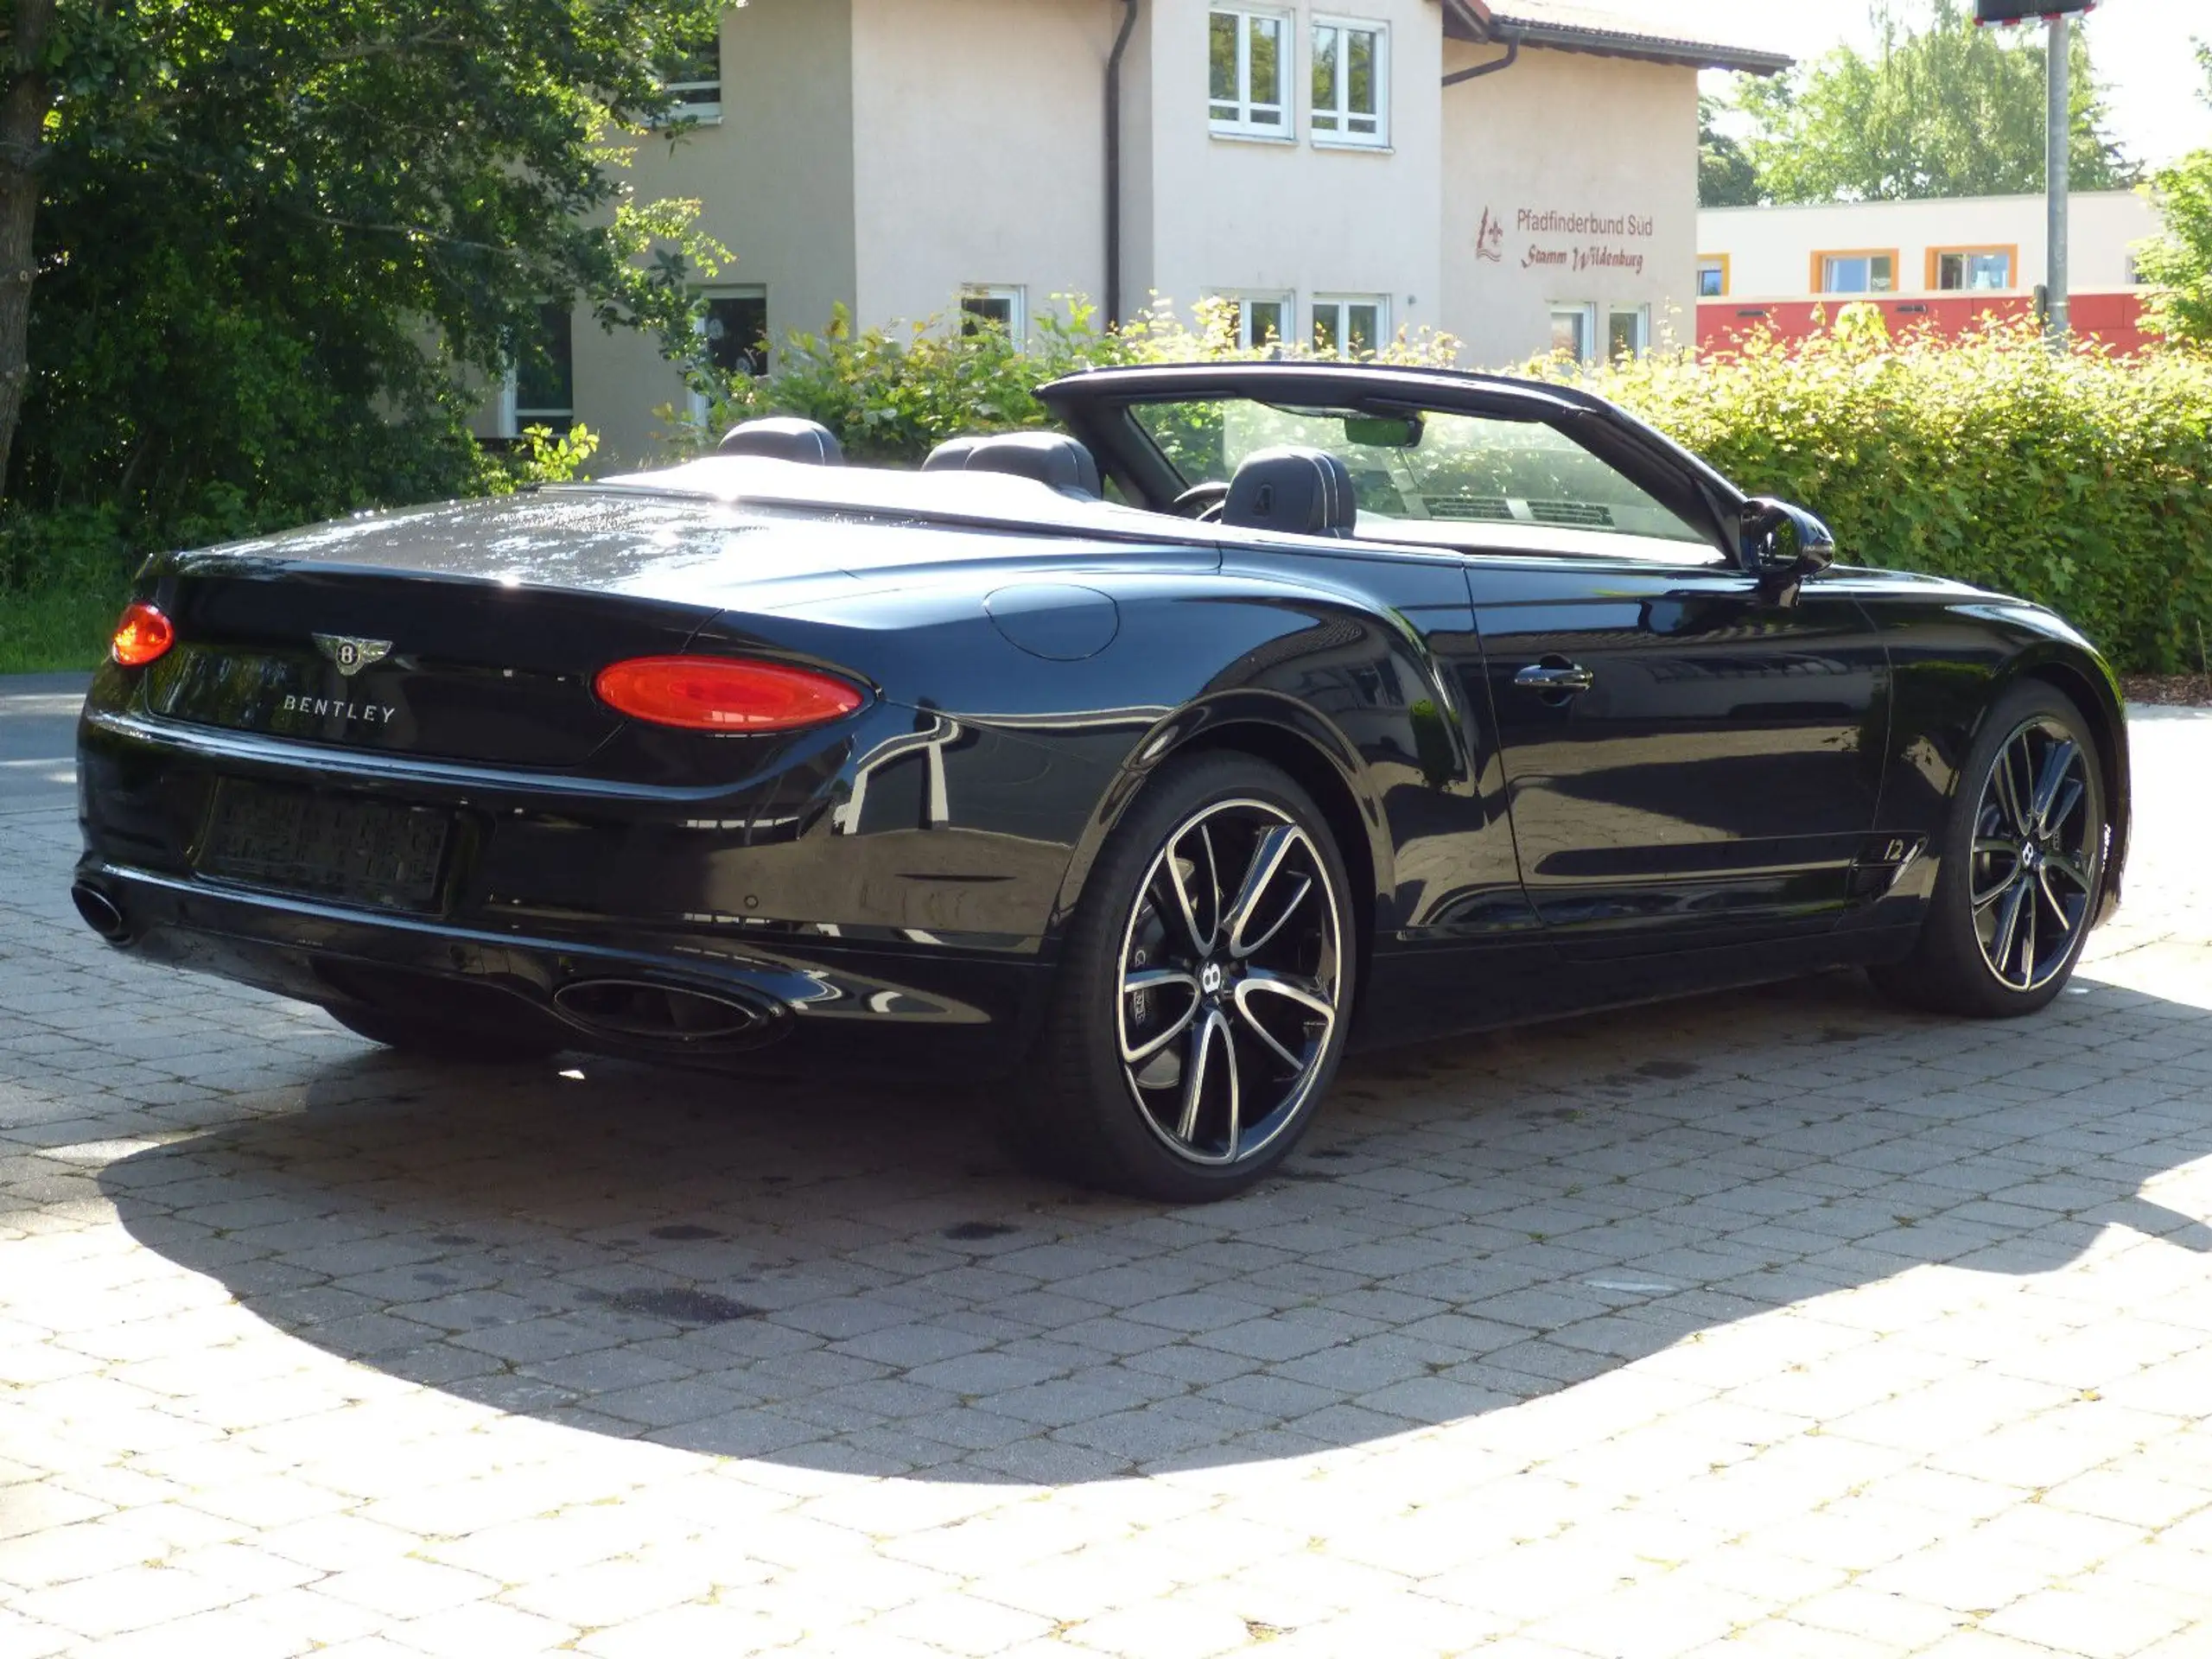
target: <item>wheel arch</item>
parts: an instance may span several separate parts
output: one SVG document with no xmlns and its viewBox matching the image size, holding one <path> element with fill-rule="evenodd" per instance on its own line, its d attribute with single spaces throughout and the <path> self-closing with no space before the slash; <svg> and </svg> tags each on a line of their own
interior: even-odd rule
<svg viewBox="0 0 2212 1659">
<path fill-rule="evenodd" d="M 2132 789 L 2124 705 L 2110 672 L 2096 658 L 2083 662 L 2056 646 L 2024 652 L 1997 690 L 2000 692 L 2016 684 L 2040 683 L 2057 691 L 2079 709 L 2089 727 L 2107 785 L 2111 842 L 2101 877 L 2094 925 L 2101 923 L 2119 904 L 2132 825 Z"/>
<path fill-rule="evenodd" d="M 1378 915 L 1395 886 L 1395 861 L 1383 810 L 1353 747 L 1334 724 L 1306 705 L 1278 693 L 1249 690 L 1206 699 L 1162 721 L 1137 749 L 1135 760 L 1118 776 L 1094 816 L 1064 880 L 1051 925 L 1056 940 L 1071 920 L 1103 844 L 1160 765 L 1177 757 L 1211 753 L 1241 753 L 1273 765 L 1290 777 L 1314 802 L 1336 841 L 1350 884 L 1360 964 L 1357 996 L 1363 999 Z"/>
</svg>

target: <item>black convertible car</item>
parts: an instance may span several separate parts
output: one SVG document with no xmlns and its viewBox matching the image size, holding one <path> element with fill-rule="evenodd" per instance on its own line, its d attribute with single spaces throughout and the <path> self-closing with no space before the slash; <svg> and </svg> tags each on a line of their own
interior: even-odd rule
<svg viewBox="0 0 2212 1659">
<path fill-rule="evenodd" d="M 1351 1040 L 1397 1041 L 1858 963 L 1910 1004 L 1977 1017 L 2030 1013 L 2054 996 L 2119 892 L 2128 827 L 2128 749 L 2115 679 L 2089 644 L 2047 609 L 1949 582 L 1834 564 L 1827 531 L 1797 507 L 1755 499 L 1622 410 L 1578 390 L 1442 372 L 1282 362 L 1097 370 L 1044 390 L 1065 432 L 956 440 L 914 474 L 844 466 L 828 432 L 796 420 L 741 426 L 709 459 L 593 485 L 354 519 L 148 565 L 82 717 L 79 912 L 117 945 L 309 1001 L 374 1041 L 460 1058 L 575 1047 L 740 1065 L 858 1058 L 1000 1077 L 1013 1131 L 1034 1157 L 1080 1179 L 1176 1200 L 1227 1195 L 1261 1177 L 1298 1141 Z"/>
</svg>

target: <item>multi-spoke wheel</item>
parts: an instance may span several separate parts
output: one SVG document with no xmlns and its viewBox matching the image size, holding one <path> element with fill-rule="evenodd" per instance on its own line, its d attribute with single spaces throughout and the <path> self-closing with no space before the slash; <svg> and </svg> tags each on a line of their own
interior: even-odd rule
<svg viewBox="0 0 2212 1659">
<path fill-rule="evenodd" d="M 1044 1161 L 1095 1185 L 1179 1200 L 1222 1197 L 1247 1186 L 1286 1155 L 1327 1084 L 1344 1046 L 1356 957 L 1344 868 L 1322 817 L 1289 778 L 1256 760 L 1224 753 L 1164 767 L 1101 855 L 1068 946 L 1056 1017 L 1046 1037 L 1050 1100 L 1022 1102 L 1016 1116 L 1017 1140 Z"/>
<path fill-rule="evenodd" d="M 1913 957 L 1875 976 L 1885 989 L 1916 1005 L 1982 1016 L 2018 1015 L 2043 1007 L 2058 993 L 2076 962 L 2096 912 L 2106 836 L 2105 792 L 2098 752 L 2079 711 L 2053 689 L 2037 684 L 2018 687 L 1996 707 L 1963 772 L 1929 915 Z"/>
</svg>

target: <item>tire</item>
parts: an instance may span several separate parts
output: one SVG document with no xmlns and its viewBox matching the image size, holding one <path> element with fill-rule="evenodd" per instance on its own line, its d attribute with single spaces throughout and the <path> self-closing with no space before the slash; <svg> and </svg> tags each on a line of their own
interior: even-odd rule
<svg viewBox="0 0 2212 1659">
<path fill-rule="evenodd" d="M 1079 1183 L 1147 1198 L 1181 1203 L 1218 1200 L 1249 1188 L 1281 1162 L 1305 1132 L 1341 1060 L 1354 1001 L 1359 946 L 1345 867 L 1322 813 L 1287 773 L 1250 756 L 1218 751 L 1164 764 L 1102 849 L 1069 935 L 1039 1052 L 1038 1090 L 1013 1103 L 1012 1139 L 1028 1163 Z"/>
<path fill-rule="evenodd" d="M 473 1030 L 442 1024 L 407 1014 L 398 1014 L 358 1006 L 325 1007 L 325 1012 L 340 1025 L 370 1041 L 409 1055 L 448 1063 L 501 1065 L 540 1058 L 557 1052 L 557 1045 L 505 1033 Z"/>
<path fill-rule="evenodd" d="M 1997 701 L 1962 769 L 1950 817 L 1941 839 L 1939 872 L 1922 932 L 1911 957 L 1871 974 L 1879 989 L 1904 1006 L 1974 1018 L 2014 1018 L 2043 1009 L 2065 988 L 2086 943 L 2102 880 L 2108 791 L 2089 724 L 2074 703 L 2050 685 L 2031 682 L 2018 684 Z"/>
</svg>

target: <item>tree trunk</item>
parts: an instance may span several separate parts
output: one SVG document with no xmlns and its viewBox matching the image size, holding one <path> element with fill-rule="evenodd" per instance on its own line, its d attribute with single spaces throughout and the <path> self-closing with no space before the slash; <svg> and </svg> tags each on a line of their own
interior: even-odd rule
<svg viewBox="0 0 2212 1659">
<path fill-rule="evenodd" d="M 53 92 L 43 63 L 56 0 L 14 0 L 12 24 L 0 39 L 5 48 L 0 64 L 7 77 L 0 91 L 0 499 L 3 499 L 10 459 L 27 385 L 29 301 L 35 274 L 33 239 L 39 195 L 37 167 Z"/>
</svg>

